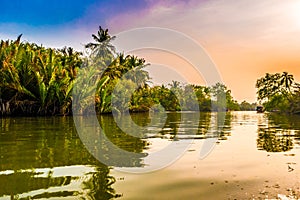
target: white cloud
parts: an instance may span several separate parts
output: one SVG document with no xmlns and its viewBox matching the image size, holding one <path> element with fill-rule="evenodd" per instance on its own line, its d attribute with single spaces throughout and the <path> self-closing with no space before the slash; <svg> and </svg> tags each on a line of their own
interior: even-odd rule
<svg viewBox="0 0 300 200">
<path fill-rule="evenodd" d="M 140 12 L 134 13 L 128 13 L 117 15 L 108 21 L 109 27 L 112 27 L 114 33 L 131 28 L 147 26 L 155 26 L 174 29 L 195 37 L 198 41 L 209 42 L 234 43 L 246 45 L 253 43 L 253 41 L 262 40 L 262 41 L 276 39 L 280 38 L 285 35 L 290 35 L 299 31 L 300 25 L 300 19 L 295 20 L 290 12 L 296 14 L 294 7 L 300 5 L 295 1 L 290 1 L 268 0 L 262 1 L 258 0 L 250 1 L 244 0 L 240 1 L 230 0 L 219 0 L 187 4 L 155 4 L 147 10 L 142 16 Z M 299 20 L 297 25 L 297 20 Z"/>
<path fill-rule="evenodd" d="M 189 3 L 182 3 L 182 1 L 159 1 L 148 1 L 153 5 L 143 11 L 132 13 L 125 13 L 118 15 L 107 21 L 109 27 L 112 27 L 112 32 L 116 33 L 133 28 L 150 27 L 158 27 L 174 29 L 192 37 L 208 50 L 209 53 L 217 64 L 226 84 L 230 87 L 238 100 L 242 100 L 247 99 L 254 102 L 255 94 L 254 84 L 257 78 L 267 72 L 282 70 L 288 71 L 296 75 L 300 76 L 299 70 L 295 66 L 299 56 L 295 57 L 300 51 L 300 10 L 300 3 L 295 0 L 289 0 L 285 1 L 277 0 L 252 0 L 254 1 L 242 0 L 238 1 L 232 0 L 215 0 L 213 1 L 189 1 Z"/>
</svg>

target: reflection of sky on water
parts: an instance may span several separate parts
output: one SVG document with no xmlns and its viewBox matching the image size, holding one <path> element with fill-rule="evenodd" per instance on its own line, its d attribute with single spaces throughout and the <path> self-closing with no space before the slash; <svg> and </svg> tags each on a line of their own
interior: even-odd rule
<svg viewBox="0 0 300 200">
<path fill-rule="evenodd" d="M 220 139 L 214 149 L 205 159 L 199 160 L 199 152 L 203 145 L 203 139 L 194 139 L 191 145 L 182 157 L 171 165 L 161 170 L 155 172 L 138 175 L 112 170 L 112 174 L 116 177 L 124 177 L 125 181 L 115 183 L 114 188 L 119 192 L 124 193 L 124 199 L 137 199 L 141 197 L 144 199 L 277 199 L 279 194 L 288 196 L 299 195 L 300 182 L 299 181 L 300 173 L 298 164 L 300 159 L 299 144 L 294 143 L 293 148 L 285 152 L 268 152 L 264 149 L 260 150 L 257 143 L 258 135 L 258 129 L 271 126 L 270 122 L 275 117 L 264 114 L 258 114 L 255 112 L 234 112 L 226 114 L 226 121 L 220 132 L 219 137 L 223 133 L 226 140 Z M 300 126 L 299 125 L 298 117 L 291 117 L 285 121 L 281 117 L 280 121 L 285 123 L 287 127 L 295 128 L 289 131 L 295 135 L 298 131 Z M 167 141 L 172 140 L 172 130 L 166 129 L 163 139 Z M 153 142 L 148 146 L 149 150 L 158 148 L 162 144 Z M 135 189 L 135 193 L 130 192 L 133 186 Z M 284 127 L 279 130 L 287 131 Z M 181 134 L 175 136 L 180 139 Z M 154 139 L 152 134 L 150 141 Z M 151 196 L 145 196 L 145 194 L 151 194 Z M 205 126 L 202 121 L 201 127 Z M 156 140 L 160 140 L 157 136 Z M 294 137 L 295 141 L 298 137 Z"/>
<path fill-rule="evenodd" d="M 170 165 L 156 172 L 136 175 L 137 174 L 124 173 L 101 164 L 89 154 L 74 131 L 71 118 L 49 118 L 37 119 L 31 118 L 1 119 L 0 152 L 0 199 L 10 199 L 11 195 L 21 198 L 30 196 L 40 197 L 49 195 L 53 198 L 63 198 L 85 197 L 92 195 L 105 196 L 109 199 L 123 194 L 123 199 L 147 199 L 144 194 L 151 194 L 151 199 L 178 198 L 195 199 L 195 195 L 204 199 L 211 198 L 215 199 L 234 198 L 240 199 L 254 196 L 264 198 L 267 193 L 269 198 L 275 198 L 279 194 L 289 194 L 288 188 L 292 191 L 296 191 L 300 187 L 299 182 L 300 173 L 298 164 L 300 159 L 299 146 L 299 138 L 300 123 L 299 116 L 285 116 L 266 114 L 258 114 L 254 112 L 227 112 L 224 124 L 219 124 L 217 118 L 212 117 L 215 113 L 201 113 L 199 121 L 195 122 L 192 113 L 186 113 L 185 122 L 181 122 L 182 116 L 177 113 L 170 113 L 165 124 L 158 120 L 156 124 L 150 124 L 148 133 L 143 133 L 141 139 L 127 136 L 118 129 L 111 120 L 111 116 L 102 116 L 103 128 L 111 131 L 107 133 L 110 140 L 119 147 L 128 151 L 142 153 L 142 157 L 126 160 L 127 167 L 132 170 L 155 164 L 148 161 L 148 154 L 160 151 L 166 146 L 172 143 L 177 145 L 184 141 L 189 144 L 182 156 Z M 199 160 L 199 154 L 205 139 L 210 137 L 218 137 L 217 144 L 211 153 L 203 159 Z M 132 117 L 136 124 L 146 126 L 149 121 L 145 114 L 138 114 Z M 35 126 L 36 130 L 32 131 Z"/>
<path fill-rule="evenodd" d="M 86 196 L 86 192 L 82 186 L 82 182 L 90 179 L 92 175 L 92 173 L 96 173 L 95 168 L 96 167 L 88 166 L 83 166 L 77 165 L 79 166 L 69 166 L 50 168 L 45 168 L 35 169 L 32 171 L 34 180 L 35 179 L 40 178 L 49 178 L 50 175 L 51 179 L 57 178 L 60 177 L 69 177 L 71 179 L 69 183 L 65 185 L 60 185 L 52 187 L 35 190 L 28 192 L 23 193 L 19 195 L 19 198 L 33 197 L 40 194 L 47 193 L 54 193 L 62 191 L 77 192 L 79 193 L 78 198 Z M 29 172 L 31 171 L 29 170 L 21 170 L 20 173 Z M 65 178 L 65 184 L 67 180 L 67 179 L 68 178 Z"/>
</svg>

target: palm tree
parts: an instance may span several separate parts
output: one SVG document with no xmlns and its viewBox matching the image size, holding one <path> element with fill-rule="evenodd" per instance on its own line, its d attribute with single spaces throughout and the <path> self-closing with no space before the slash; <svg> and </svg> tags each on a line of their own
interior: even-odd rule
<svg viewBox="0 0 300 200">
<path fill-rule="evenodd" d="M 110 36 L 108 33 L 108 29 L 103 30 L 101 26 L 99 26 L 99 31 L 98 29 L 97 35 L 93 34 L 92 35 L 93 39 L 97 42 L 95 43 L 87 43 L 89 44 L 85 45 L 85 48 L 89 48 L 93 50 L 96 48 L 97 48 L 102 45 L 102 44 L 107 42 L 108 44 L 111 40 L 115 39 L 115 36 Z M 113 47 L 112 45 L 112 49 L 116 49 Z"/>
<path fill-rule="evenodd" d="M 180 88 L 180 82 L 175 80 L 172 80 L 172 82 L 168 84 L 172 89 L 175 89 Z"/>
<path fill-rule="evenodd" d="M 135 56 L 127 56 L 126 59 L 127 60 L 126 65 L 126 72 L 130 72 L 128 73 L 127 73 L 125 78 L 132 80 L 135 83 L 140 87 L 138 88 L 143 88 L 148 86 L 149 78 L 150 80 L 149 73 L 146 71 L 142 69 L 149 65 L 150 64 L 145 64 L 145 60 L 143 58 L 139 58 Z"/>
<path fill-rule="evenodd" d="M 85 45 L 85 48 L 91 50 L 91 54 L 90 55 L 93 61 L 93 63 L 99 66 L 103 65 L 106 67 L 110 65 L 114 59 L 115 49 L 115 48 L 111 43 L 111 41 L 115 39 L 115 36 L 110 36 L 108 33 L 108 29 L 103 30 L 101 26 L 99 26 L 99 29 L 96 36 L 94 33 L 92 36 L 95 42 L 94 43 L 92 42 Z"/>
<path fill-rule="evenodd" d="M 283 88 L 284 86 L 284 92 L 291 92 L 291 88 L 294 82 L 294 78 L 293 75 L 289 74 L 287 73 L 289 72 L 283 72 L 281 76 L 280 84 Z"/>
<path fill-rule="evenodd" d="M 75 51 L 71 48 L 66 48 L 62 51 L 54 49 L 46 48 L 37 45 L 24 42 L 21 42 L 21 35 L 14 41 L 7 40 L 7 41 L 0 40 L 0 88 L 1 92 L 0 97 L 4 103 L 10 105 L 14 113 L 23 114 L 32 114 L 38 112 L 41 114 L 63 114 L 70 106 L 72 85 L 82 61 L 81 60 L 80 53 Z M 32 106 L 39 108 L 32 110 Z"/>
<path fill-rule="evenodd" d="M 297 83 L 294 82 L 294 78 L 293 75 L 292 75 L 287 72 L 283 72 L 282 74 L 277 73 L 273 74 L 266 74 L 265 77 L 258 79 L 256 83 L 256 87 L 258 88 L 257 95 L 258 93 L 258 100 L 262 101 L 263 100 L 267 100 L 263 103 L 266 108 L 266 109 L 273 110 L 278 110 L 278 109 L 282 112 L 294 112 L 297 103 L 295 103 L 295 93 L 297 90 Z"/>
<path fill-rule="evenodd" d="M 121 78 L 128 70 L 127 63 L 127 56 L 125 57 L 123 53 L 119 53 L 121 54 L 117 54 L 117 56 L 114 60 L 105 70 L 102 75 L 104 76 L 108 76 L 113 80 Z"/>
<path fill-rule="evenodd" d="M 81 60 L 82 53 L 80 52 L 75 51 L 72 47 L 65 47 L 63 48 L 58 50 L 58 53 L 61 53 L 60 58 L 61 63 L 64 68 L 64 69 L 68 70 L 70 76 L 72 80 L 76 78 L 77 72 L 79 68 L 82 64 L 82 58 Z"/>
</svg>

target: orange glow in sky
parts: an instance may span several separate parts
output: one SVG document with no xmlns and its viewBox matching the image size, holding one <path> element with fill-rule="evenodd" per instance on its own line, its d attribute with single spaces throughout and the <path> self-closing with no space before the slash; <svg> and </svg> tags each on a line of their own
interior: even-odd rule
<svg viewBox="0 0 300 200">
<path fill-rule="evenodd" d="M 265 73 L 273 73 L 286 71 L 294 75 L 295 79 L 299 81 L 300 77 L 300 2 L 291 0 L 287 1 L 235 1 L 231 0 L 225 1 L 218 0 L 199 3 L 192 1 L 189 3 L 168 3 L 155 5 L 140 17 L 141 13 L 121 15 L 110 20 L 109 24 L 114 32 L 122 31 L 127 29 L 148 26 L 166 27 L 183 33 L 190 36 L 203 46 L 216 64 L 224 82 L 232 91 L 233 97 L 239 101 L 246 100 L 252 102 L 256 102 L 256 92 L 255 83 L 257 79 L 265 75 Z M 170 59 L 166 57 L 164 59 Z"/>
</svg>

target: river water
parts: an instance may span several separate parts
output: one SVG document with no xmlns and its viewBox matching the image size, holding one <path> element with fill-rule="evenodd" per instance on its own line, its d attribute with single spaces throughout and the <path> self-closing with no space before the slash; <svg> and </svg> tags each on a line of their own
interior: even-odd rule
<svg viewBox="0 0 300 200">
<path fill-rule="evenodd" d="M 288 116 L 268 113 L 244 112 L 210 113 L 190 113 L 169 113 L 162 115 L 155 115 L 144 113 L 123 117 L 116 123 L 112 115 L 98 116 L 99 125 L 106 137 L 117 148 L 111 149 L 106 143 L 101 145 L 101 137 L 90 131 L 85 133 L 74 126 L 74 117 L 34 117 L 0 118 L 0 199 L 142 199 L 267 199 L 300 198 L 300 116 Z M 132 121 L 135 125 L 132 130 Z"/>
</svg>

